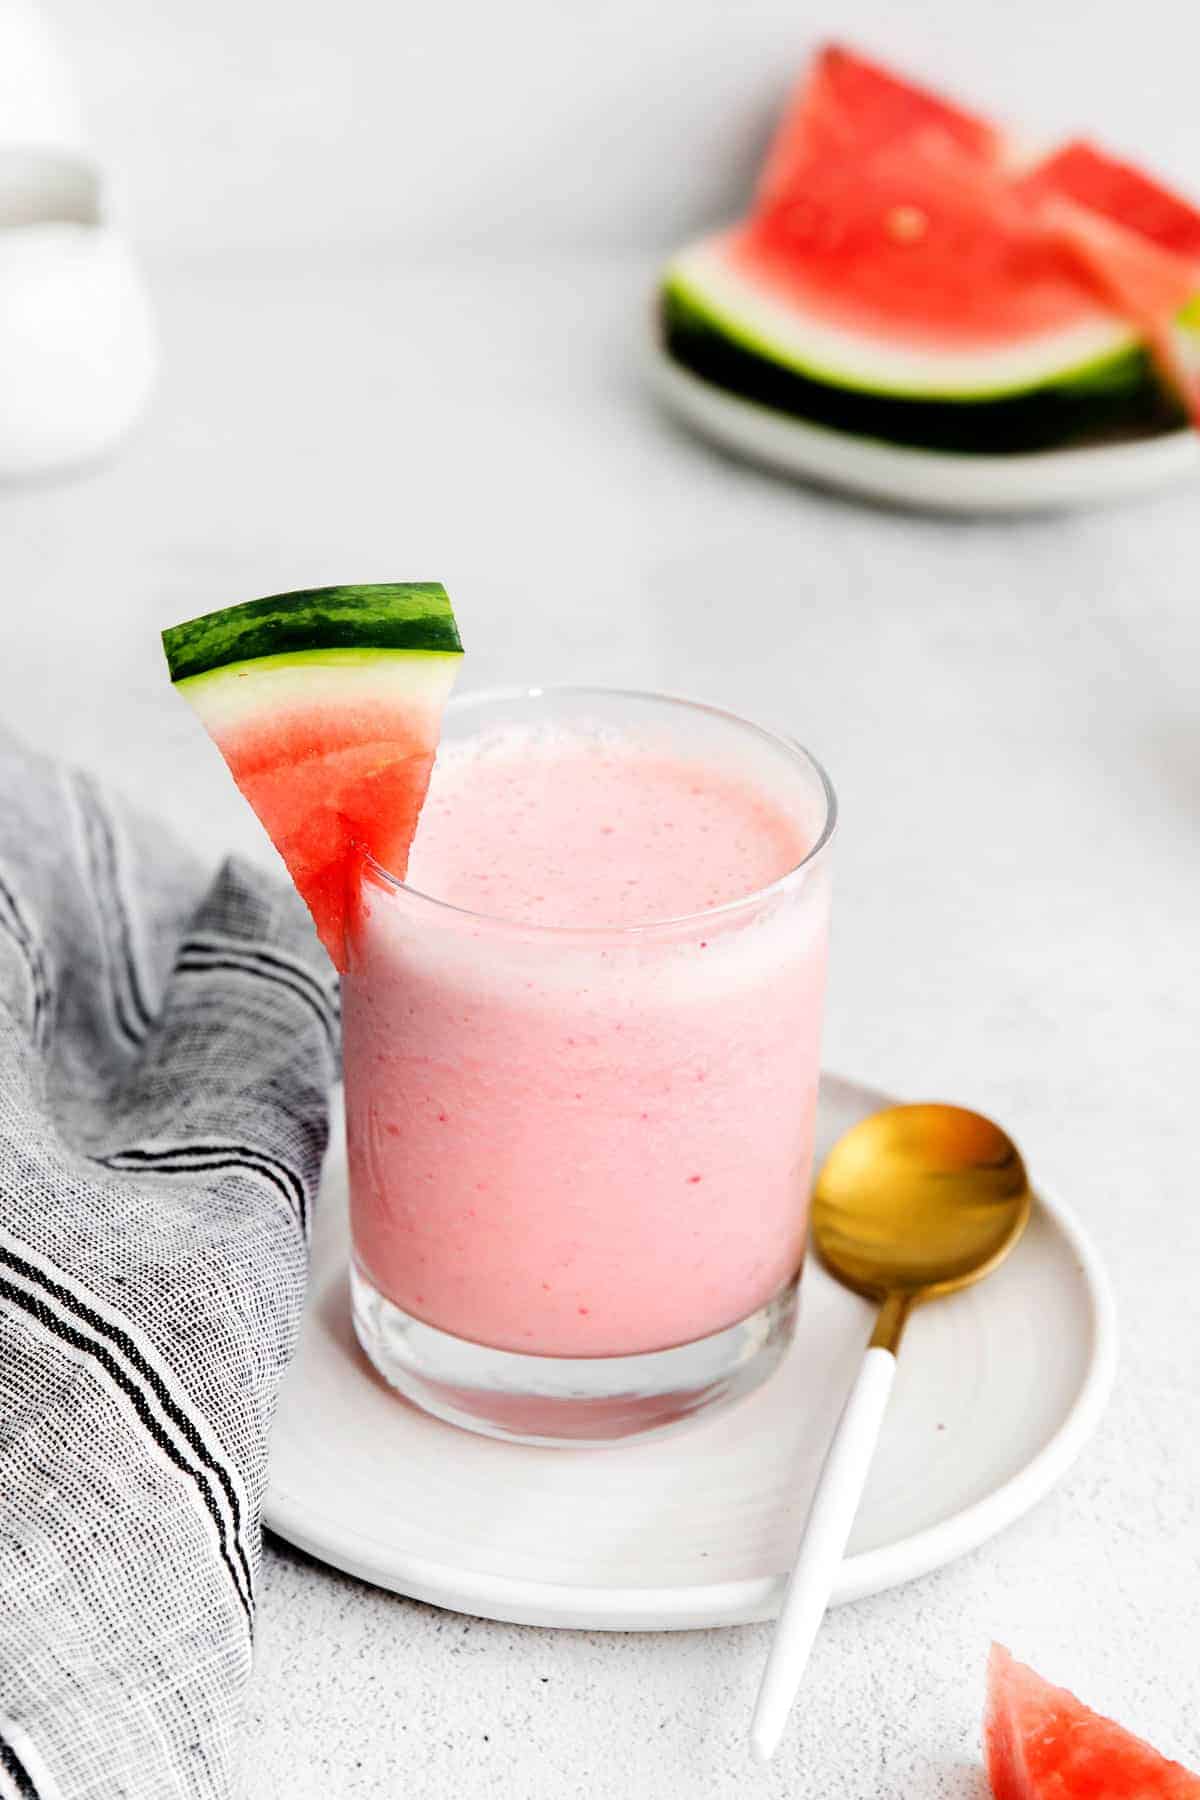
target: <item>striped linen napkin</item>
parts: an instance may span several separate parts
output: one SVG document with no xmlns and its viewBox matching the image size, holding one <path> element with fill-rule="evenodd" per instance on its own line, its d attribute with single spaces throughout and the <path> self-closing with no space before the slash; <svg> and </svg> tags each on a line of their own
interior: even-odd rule
<svg viewBox="0 0 1200 1800">
<path fill-rule="evenodd" d="M 249 1673 L 268 1435 L 278 1387 L 295 1339 L 306 1275 L 307 1228 L 327 1135 L 327 1098 L 339 1047 L 334 974 L 292 889 L 231 861 L 211 883 L 158 827 L 114 812 L 90 779 L 31 756 L 0 737 L 0 1795 L 5 1800 L 205 1800 L 234 1791 L 242 1698 Z"/>
</svg>

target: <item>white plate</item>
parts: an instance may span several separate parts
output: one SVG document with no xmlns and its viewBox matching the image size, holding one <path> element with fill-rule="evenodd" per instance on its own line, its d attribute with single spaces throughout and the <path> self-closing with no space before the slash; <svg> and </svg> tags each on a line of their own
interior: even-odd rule
<svg viewBox="0 0 1200 1800">
<path fill-rule="evenodd" d="M 386 1588 L 452 1609 L 519 1623 L 615 1629 L 664 1629 L 737 1624 L 775 1613 L 823 1450 L 869 1331 L 870 1307 L 838 1287 L 810 1258 L 797 1343 L 774 1377 L 749 1398 L 656 1440 L 599 1450 L 552 1450 L 510 1445 L 457 1430 L 411 1409 L 373 1375 L 354 1342 L 348 1311 L 344 1155 L 339 1143 L 330 1156 L 317 1219 L 310 1298 L 296 1359 L 285 1384 L 274 1431 L 266 1522 L 280 1535 L 324 1561 Z M 1022 1243 L 1006 1265 L 979 1288 L 918 1312 L 906 1337 L 890 1413 L 834 1598 L 859 1598 L 922 1574 L 980 1544 L 1043 1496 L 1073 1459 L 1100 1416 L 1115 1369 L 1115 1327 L 1107 1283 L 1084 1234 L 1063 1208 L 1043 1195 Z M 829 1076 L 821 1086 L 820 1151 L 885 1098 Z"/>
<path fill-rule="evenodd" d="M 1105 502 L 1158 488 L 1200 470 L 1200 434 L 1188 428 L 1141 442 L 1022 454 L 974 455 L 901 447 L 810 424 L 738 397 L 693 375 L 655 345 L 650 363 L 654 386 L 667 407 L 701 435 L 742 457 L 827 485 L 906 506 L 973 513 L 1057 509 Z"/>
</svg>

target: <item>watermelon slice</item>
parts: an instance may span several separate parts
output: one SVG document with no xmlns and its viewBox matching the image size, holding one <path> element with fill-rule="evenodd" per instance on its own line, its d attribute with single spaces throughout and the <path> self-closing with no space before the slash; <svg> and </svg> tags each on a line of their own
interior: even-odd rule
<svg viewBox="0 0 1200 1800">
<path fill-rule="evenodd" d="M 1118 161 L 1084 140 L 1073 141 L 1039 163 L 1021 181 L 1026 192 L 1067 199 L 1156 244 L 1163 250 L 1200 263 L 1200 210 L 1156 183 L 1128 164 Z"/>
<path fill-rule="evenodd" d="M 462 647 L 448 596 L 437 582 L 320 588 L 256 600 L 178 625 L 162 633 L 171 680 L 202 721 L 286 865 L 337 968 L 345 970 L 347 923 L 364 851 L 401 879 L 433 765 L 443 709 L 457 672 Z"/>
<path fill-rule="evenodd" d="M 1034 203 L 1047 230 L 1056 232 L 1100 293 L 1136 325 L 1154 357 L 1160 375 L 1187 405 L 1194 422 L 1200 426 L 1200 340 L 1195 336 L 1200 319 L 1193 315 L 1200 290 L 1200 211 L 1135 170 L 1078 141 L 1040 163 L 1019 184 L 1023 196 Z"/>
<path fill-rule="evenodd" d="M 1200 1778 L 1108 1719 L 1088 1709 L 1068 1691 L 1051 1685 L 996 1644 L 990 1656 L 988 1705 L 985 1723 L 985 1754 L 994 1800 L 1200 1800 Z"/>
<path fill-rule="evenodd" d="M 993 125 L 835 46 L 820 53 L 772 145 L 752 212 L 738 227 L 685 250 L 667 269 L 660 291 L 660 337 L 667 356 L 704 382 L 806 421 L 901 444 L 984 455 L 1151 437 L 1181 429 L 1200 400 L 1194 365 L 1200 332 L 1200 214 L 1141 175 L 1086 145 L 1071 145 L 1031 169 L 1020 169 L 1004 135 Z"/>
<path fill-rule="evenodd" d="M 891 141 L 935 133 L 977 161 L 996 162 L 1004 155 L 1004 137 L 993 124 L 865 59 L 839 43 L 819 49 L 806 76 L 797 89 L 771 143 L 755 198 L 756 213 L 803 197 L 808 171 L 833 157 L 857 159 Z"/>
</svg>

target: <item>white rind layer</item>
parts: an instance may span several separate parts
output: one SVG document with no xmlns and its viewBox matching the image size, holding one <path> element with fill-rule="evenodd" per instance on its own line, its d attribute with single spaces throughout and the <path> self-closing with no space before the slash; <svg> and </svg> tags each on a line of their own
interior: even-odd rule
<svg viewBox="0 0 1200 1800">
<path fill-rule="evenodd" d="M 358 707 L 394 706 L 409 711 L 422 706 L 438 717 L 453 685 L 461 659 L 456 653 L 372 649 L 330 649 L 259 658 L 229 665 L 181 680 L 176 685 L 215 739 L 254 721 L 266 721 L 303 707 L 328 707 L 351 714 Z"/>
</svg>

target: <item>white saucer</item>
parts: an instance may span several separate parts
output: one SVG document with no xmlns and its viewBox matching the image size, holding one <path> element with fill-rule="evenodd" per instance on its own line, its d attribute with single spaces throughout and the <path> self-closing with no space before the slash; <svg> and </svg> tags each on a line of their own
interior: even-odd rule
<svg viewBox="0 0 1200 1800">
<path fill-rule="evenodd" d="M 672 412 L 701 435 L 744 458 L 820 483 L 900 505 L 976 514 L 1065 508 L 1093 505 L 1153 490 L 1200 471 L 1200 433 L 1187 428 L 1141 442 L 1022 454 L 971 455 L 898 446 L 810 424 L 732 394 L 691 374 L 656 345 L 651 352 L 651 377 L 657 393 Z"/>
<path fill-rule="evenodd" d="M 335 1139 L 318 1208 L 310 1298 L 297 1355 L 284 1387 L 274 1431 L 266 1521 L 275 1532 L 322 1560 L 388 1589 L 455 1610 L 523 1624 L 616 1629 L 671 1629 L 742 1623 L 774 1614 L 827 1438 L 869 1332 L 870 1307 L 838 1287 L 811 1259 L 804 1277 L 800 1336 L 781 1368 L 757 1394 L 659 1439 L 600 1450 L 552 1450 L 510 1445 L 434 1422 L 398 1399 L 373 1375 L 353 1340 L 348 1311 L 344 1152 Z M 932 1305 L 914 1318 L 905 1342 L 889 1417 L 834 1599 L 848 1601 L 916 1577 L 979 1545 L 1041 1498 L 1069 1465 L 1100 1417 L 1114 1374 L 1116 1343 L 1112 1300 L 1096 1255 L 1072 1215 L 1043 1194 L 1025 1238 L 1008 1263 L 978 1289 Z M 822 1082 L 819 1152 L 885 1097 L 829 1076 Z"/>
</svg>

